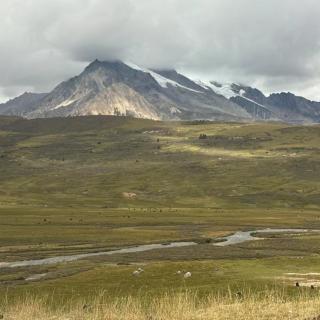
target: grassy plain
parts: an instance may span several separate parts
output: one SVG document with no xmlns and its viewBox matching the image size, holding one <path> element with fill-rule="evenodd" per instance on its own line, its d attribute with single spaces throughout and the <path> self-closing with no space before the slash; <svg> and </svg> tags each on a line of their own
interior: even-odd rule
<svg viewBox="0 0 320 320">
<path fill-rule="evenodd" d="M 257 124 L 196 122 L 192 123 L 170 123 L 111 117 L 85 117 L 79 118 L 26 120 L 2 117 L 0 121 L 0 262 L 17 261 L 102 251 L 140 244 L 190 240 L 201 243 L 195 247 L 166 249 L 140 253 L 95 257 L 69 263 L 21 268 L 0 268 L 0 292 L 3 296 L 16 297 L 28 292 L 34 294 L 54 294 L 61 297 L 73 296 L 88 297 L 102 290 L 109 295 L 119 296 L 148 294 L 152 296 L 185 289 L 204 295 L 249 287 L 258 292 L 270 287 L 293 294 L 297 292 L 293 286 L 296 281 L 318 284 L 320 280 L 320 233 L 264 235 L 264 239 L 223 248 L 213 246 L 209 241 L 239 230 L 253 230 L 267 227 L 320 229 L 320 126 L 293 126 L 276 123 L 261 123 Z M 179 269 L 192 272 L 192 278 L 185 280 L 175 274 Z M 140 266 L 146 270 L 140 277 L 134 278 L 131 273 Z M 40 280 L 27 281 L 32 275 L 44 275 Z M 200 134 L 205 134 L 207 139 L 199 139 Z"/>
</svg>

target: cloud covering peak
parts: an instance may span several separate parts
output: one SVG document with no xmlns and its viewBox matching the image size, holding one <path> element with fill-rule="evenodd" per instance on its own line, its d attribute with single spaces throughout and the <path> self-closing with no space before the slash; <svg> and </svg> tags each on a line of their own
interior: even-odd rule
<svg viewBox="0 0 320 320">
<path fill-rule="evenodd" d="M 211 79 L 236 81 L 259 86 L 268 91 L 292 91 L 320 101 L 320 2 L 316 0 L 270 0 L 266 1 L 246 0 L 78 0 L 1 0 L 0 5 L 1 18 L 0 23 L 0 96 L 5 97 L 13 96 L 23 91 L 47 91 L 60 81 L 80 72 L 85 65 L 96 58 L 102 60 L 115 59 L 128 60 L 149 68 L 175 68 L 192 75 Z"/>
</svg>

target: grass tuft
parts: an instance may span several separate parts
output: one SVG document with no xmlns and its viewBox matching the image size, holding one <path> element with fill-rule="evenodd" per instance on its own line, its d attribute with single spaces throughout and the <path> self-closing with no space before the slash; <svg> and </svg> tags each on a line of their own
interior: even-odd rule
<svg viewBox="0 0 320 320">
<path fill-rule="evenodd" d="M 303 295 L 291 299 L 278 292 L 270 291 L 261 296 L 248 292 L 242 295 L 227 295 L 209 296 L 200 300 L 196 294 L 186 292 L 175 295 L 167 294 L 157 299 L 144 297 L 140 299 L 131 297 L 110 299 L 105 299 L 103 294 L 97 296 L 89 302 L 71 300 L 67 303 L 58 307 L 52 307 L 52 301 L 47 297 L 40 298 L 30 297 L 16 302 L 12 305 L 5 303 L 0 304 L 4 319 L 13 320 L 76 320 L 80 319 L 93 320 L 228 320 L 232 319 L 247 320 L 266 319 L 270 320 L 283 319 L 315 319 L 320 313 L 320 298 L 316 296 L 312 297 Z"/>
</svg>

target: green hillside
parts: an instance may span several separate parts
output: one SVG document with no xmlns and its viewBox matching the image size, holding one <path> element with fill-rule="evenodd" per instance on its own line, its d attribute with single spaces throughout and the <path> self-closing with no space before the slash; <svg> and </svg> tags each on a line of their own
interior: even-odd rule
<svg viewBox="0 0 320 320">
<path fill-rule="evenodd" d="M 0 204 L 5 205 L 45 206 L 54 207 L 68 206 L 103 207 L 198 207 L 243 208 L 261 207 L 266 208 L 318 208 L 320 204 L 320 164 L 319 160 L 320 126 L 297 127 L 280 124 L 168 123 L 113 117 L 86 117 L 78 118 L 30 120 L 12 120 L 8 118 L 0 118 Z M 198 139 L 201 134 L 207 135 L 207 139 Z"/>
</svg>

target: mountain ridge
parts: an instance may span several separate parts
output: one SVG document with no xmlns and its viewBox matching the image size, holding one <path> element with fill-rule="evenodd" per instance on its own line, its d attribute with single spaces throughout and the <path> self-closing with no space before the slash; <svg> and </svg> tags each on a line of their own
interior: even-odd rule
<svg viewBox="0 0 320 320">
<path fill-rule="evenodd" d="M 78 75 L 60 83 L 51 92 L 38 94 L 32 93 L 27 93 L 0 105 L 0 115 L 15 115 L 30 118 L 62 117 L 92 115 L 117 115 L 158 120 L 207 120 L 230 121 L 282 121 L 292 123 L 307 123 L 320 122 L 320 102 L 311 101 L 305 98 L 296 96 L 291 93 L 272 94 L 267 97 L 258 89 L 238 84 L 222 84 L 212 81 L 195 81 L 172 69 L 157 70 L 140 67 L 130 62 L 114 61 L 102 61 L 96 60 L 91 63 Z"/>
</svg>

